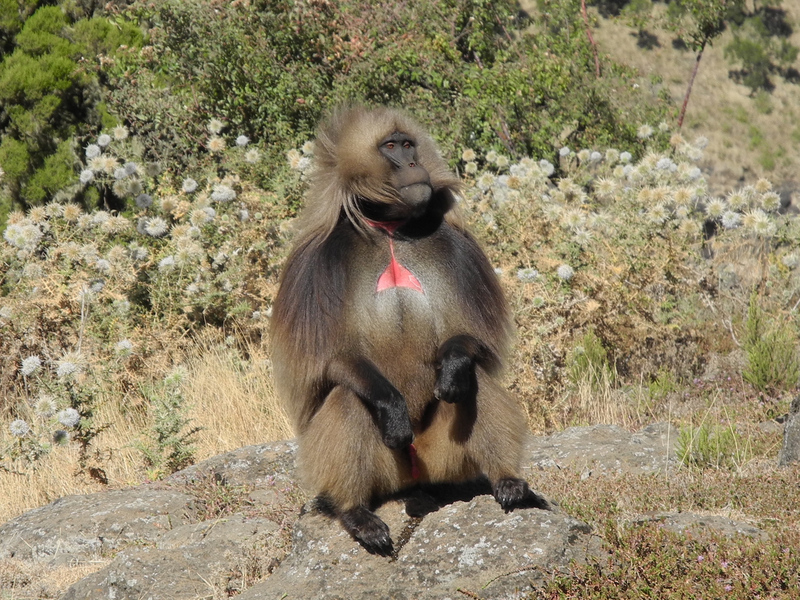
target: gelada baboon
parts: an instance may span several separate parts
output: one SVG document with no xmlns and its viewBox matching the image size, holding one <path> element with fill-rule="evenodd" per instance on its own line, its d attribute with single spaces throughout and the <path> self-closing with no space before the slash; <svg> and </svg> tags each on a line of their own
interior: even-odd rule
<svg viewBox="0 0 800 600">
<path fill-rule="evenodd" d="M 450 173 L 429 136 L 405 114 L 386 108 L 356 108 L 340 109 L 320 130 L 314 149 L 316 167 L 294 247 L 286 263 L 272 314 L 273 359 L 276 381 L 299 436 L 298 466 L 305 483 L 331 507 L 343 526 L 371 552 L 387 554 L 393 549 L 387 525 L 371 511 L 373 500 L 419 483 L 462 481 L 486 475 L 498 502 L 507 510 L 533 495 L 518 474 L 526 418 L 517 402 L 504 391 L 497 379 L 510 334 L 509 312 L 492 267 L 472 236 L 464 229 L 452 211 L 460 181 Z"/>
</svg>

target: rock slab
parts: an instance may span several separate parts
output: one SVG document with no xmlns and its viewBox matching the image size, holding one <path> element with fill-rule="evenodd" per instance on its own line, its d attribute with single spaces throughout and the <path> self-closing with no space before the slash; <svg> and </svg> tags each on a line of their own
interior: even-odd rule
<svg viewBox="0 0 800 600">
<path fill-rule="evenodd" d="M 491 496 L 479 496 L 468 502 L 459 501 L 428 515 L 419 522 L 406 516 L 399 501 L 384 505 L 378 512 L 395 533 L 403 531 L 408 538 L 395 558 L 369 555 L 352 541 L 337 523 L 320 514 L 305 514 L 295 528 L 293 553 L 273 575 L 240 596 L 242 600 L 280 599 L 331 600 L 360 598 L 380 600 L 427 600 L 468 597 L 470 593 L 485 599 L 523 598 L 549 574 L 567 566 L 571 560 L 581 564 L 587 556 L 600 556 L 603 552 L 599 538 L 592 535 L 589 526 L 560 513 L 537 509 L 522 509 L 506 514 Z"/>
<path fill-rule="evenodd" d="M 787 466 L 793 463 L 800 462 L 800 394 L 793 400 L 784 428 L 784 435 L 782 448 L 780 452 L 778 462 L 779 466 Z"/>
</svg>

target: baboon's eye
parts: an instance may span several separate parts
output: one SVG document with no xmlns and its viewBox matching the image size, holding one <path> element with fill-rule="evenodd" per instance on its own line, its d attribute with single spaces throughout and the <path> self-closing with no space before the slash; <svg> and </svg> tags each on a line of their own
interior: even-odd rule
<svg viewBox="0 0 800 600">
<path fill-rule="evenodd" d="M 404 142 L 403 147 L 406 149 L 410 149 L 411 147 L 411 143 L 409 141 L 405 141 L 407 142 Z"/>
<path fill-rule="evenodd" d="M 386 148 L 391 150 L 392 148 L 393 150 L 395 145 L 394 142 L 389 142 L 387 143 L 386 144 Z"/>
</svg>

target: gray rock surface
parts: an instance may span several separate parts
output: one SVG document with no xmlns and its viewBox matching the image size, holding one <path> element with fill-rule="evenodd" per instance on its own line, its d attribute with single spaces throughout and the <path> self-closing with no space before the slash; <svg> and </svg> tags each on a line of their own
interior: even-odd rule
<svg viewBox="0 0 800 600">
<path fill-rule="evenodd" d="M 691 513 L 656 513 L 651 515 L 644 515 L 636 519 L 633 523 L 640 523 L 657 522 L 666 529 L 675 533 L 683 534 L 690 533 L 696 537 L 701 537 L 708 533 L 721 534 L 727 537 L 743 536 L 760 539 L 766 539 L 767 533 L 761 529 L 747 523 L 716 515 L 703 515 Z"/>
<path fill-rule="evenodd" d="M 530 437 L 527 444 L 528 460 L 533 470 L 539 469 L 571 467 L 586 476 L 605 474 L 620 474 L 624 472 L 637 475 L 653 473 L 677 466 L 674 450 L 678 432 L 666 423 L 659 423 L 645 428 L 638 432 L 632 433 L 614 425 L 598 425 L 587 427 L 573 427 L 546 437 Z M 535 474 L 531 478 L 535 483 Z"/>
<path fill-rule="evenodd" d="M 215 596 L 215 591 L 223 590 L 227 593 L 241 589 L 241 577 L 245 575 L 253 550 L 269 545 L 269 539 L 278 529 L 277 523 L 261 518 L 237 516 L 181 526 L 165 534 L 154 547 L 141 548 L 121 551 L 108 566 L 76 583 L 62 596 L 62 600 L 74 600 L 88 598 L 200 598 Z"/>
<path fill-rule="evenodd" d="M 135 489 L 64 498 L 0 525 L 0 559 L 20 560 L 43 566 L 100 564 L 102 568 L 69 587 L 63 599 L 171 599 L 216 598 L 238 593 L 246 600 L 281 598 L 370 600 L 378 598 L 409 599 L 480 597 L 485 598 L 518 598 L 550 576 L 590 557 L 602 557 L 600 538 L 586 525 L 556 510 L 520 509 L 506 514 L 485 490 L 444 494 L 440 509 L 417 520 L 407 516 L 400 501 L 389 501 L 377 511 L 391 528 L 397 557 L 370 556 L 333 521 L 313 510 L 299 516 L 303 499 L 294 481 L 294 442 L 280 442 L 237 449 L 181 471 L 158 484 L 143 485 Z M 545 437 L 531 438 L 526 445 L 525 475 L 535 487 L 538 473 L 551 469 L 573 469 L 587 477 L 650 473 L 674 467 L 675 431 L 660 423 L 633 434 L 615 426 L 573 428 Z M 657 520 L 676 531 L 712 529 L 732 535 L 762 535 L 758 529 L 720 517 L 681 513 L 643 516 L 640 520 Z"/>
<path fill-rule="evenodd" d="M 800 394 L 793 400 L 784 428 L 784 435 L 782 448 L 779 455 L 778 464 L 784 466 L 800 461 Z"/>
<path fill-rule="evenodd" d="M 177 491 L 145 487 L 141 488 L 85 495 L 74 495 L 61 498 L 48 505 L 32 510 L 0 527 L 0 559 L 9 558 L 25 559 L 52 565 L 62 565 L 96 558 L 132 544 L 140 544 L 154 541 L 176 526 L 192 521 L 194 510 L 194 497 Z"/>
<path fill-rule="evenodd" d="M 559 565 L 566 567 L 571 560 L 581 563 L 586 556 L 602 554 L 601 542 L 586 524 L 559 513 L 536 509 L 522 509 L 505 514 L 491 496 L 479 496 L 468 502 L 456 502 L 428 515 L 420 522 L 407 518 L 400 502 L 387 503 L 377 512 L 395 532 L 403 531 L 408 538 L 395 559 L 370 555 L 357 546 L 338 524 L 319 514 L 304 514 L 295 529 L 293 553 L 273 575 L 240 596 L 241 600 L 254 600 L 279 598 L 303 600 L 366 599 L 419 600 L 468 597 L 458 590 L 481 594 L 481 598 L 517 598 L 542 581 L 548 571 Z"/>
</svg>

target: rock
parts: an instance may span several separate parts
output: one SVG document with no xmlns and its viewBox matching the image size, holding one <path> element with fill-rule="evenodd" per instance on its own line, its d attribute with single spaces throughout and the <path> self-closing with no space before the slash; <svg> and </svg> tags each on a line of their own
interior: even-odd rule
<svg viewBox="0 0 800 600">
<path fill-rule="evenodd" d="M 520 509 L 506 514 L 492 497 L 483 495 L 466 502 L 458 501 L 418 520 L 406 516 L 401 502 L 390 502 L 379 508 L 378 513 L 395 533 L 395 539 L 406 540 L 394 558 L 369 555 L 346 534 L 338 523 L 318 513 L 307 513 L 301 517 L 295 528 L 293 552 L 275 573 L 240 596 L 241 600 L 254 600 L 279 598 L 308 600 L 367 599 L 421 600 L 465 597 L 463 592 L 472 592 L 486 599 L 523 597 L 553 570 L 603 553 L 599 538 L 592 535 L 590 526 L 560 513 L 537 509 Z"/>
<path fill-rule="evenodd" d="M 268 546 L 270 537 L 280 528 L 276 523 L 260 518 L 249 519 L 240 514 L 231 518 L 207 521 L 179 527 L 165 534 L 155 547 L 123 551 L 107 566 L 70 587 L 61 600 L 97 598 L 132 599 L 136 598 L 163 599 L 190 599 L 208 597 L 219 597 L 219 589 L 228 594 L 241 589 L 242 582 L 255 551 Z"/>
<path fill-rule="evenodd" d="M 783 444 L 779 455 L 778 462 L 779 466 L 785 466 L 800 461 L 800 394 L 792 402 L 789 413 L 784 426 L 784 431 Z"/>
<path fill-rule="evenodd" d="M 527 460 L 533 469 L 562 468 L 569 466 L 579 471 L 585 476 L 604 474 L 619 474 L 623 472 L 637 475 L 658 472 L 677 465 L 674 450 L 678 432 L 664 422 L 646 427 L 639 432 L 631 433 L 615 425 L 597 425 L 589 427 L 573 427 L 546 437 L 531 437 L 527 444 Z M 527 477 L 535 484 L 535 473 Z"/>
<path fill-rule="evenodd" d="M 12 558 L 33 560 L 51 565 L 60 565 L 91 559 L 129 545 L 154 541 L 176 526 L 193 520 L 194 497 L 175 491 L 145 487 L 85 495 L 74 495 L 61 498 L 48 505 L 30 511 L 0 527 L 0 559 Z"/>
<path fill-rule="evenodd" d="M 171 476 L 163 482 L 129 490 L 63 498 L 0 526 L 0 559 L 12 557 L 38 564 L 88 564 L 101 555 L 106 563 L 67 589 L 64 599 L 182 599 L 223 596 L 242 592 L 242 598 L 325 598 L 371 599 L 376 598 L 502 598 L 523 597 L 546 577 L 592 557 L 605 557 L 599 536 L 592 534 L 589 526 L 559 512 L 528 508 L 505 514 L 489 493 L 488 484 L 435 486 L 440 508 L 421 519 L 411 519 L 397 500 L 387 502 L 377 511 L 390 527 L 396 546 L 396 559 L 370 555 L 333 520 L 314 511 L 299 516 L 303 498 L 294 481 L 295 443 L 281 442 L 241 448 L 207 460 Z M 556 468 L 574 468 L 587 477 L 623 473 L 648 474 L 673 466 L 676 435 L 665 423 L 631 433 L 614 426 L 575 428 L 527 441 L 524 476 L 535 485 L 538 471 Z"/>
<path fill-rule="evenodd" d="M 271 486 L 276 476 L 294 477 L 294 462 L 297 445 L 294 441 L 281 441 L 264 444 L 244 447 L 213 457 L 175 473 L 165 480 L 170 483 L 183 484 L 201 475 L 212 473 L 227 484 L 234 485 Z"/>
<path fill-rule="evenodd" d="M 743 536 L 760 539 L 766 539 L 768 535 L 765 531 L 747 523 L 716 515 L 703 515 L 692 513 L 657 513 L 650 515 L 644 515 L 632 520 L 633 524 L 652 522 L 658 522 L 666 529 L 675 533 L 683 534 L 690 533 L 697 538 L 711 532 L 728 537 Z"/>
</svg>

